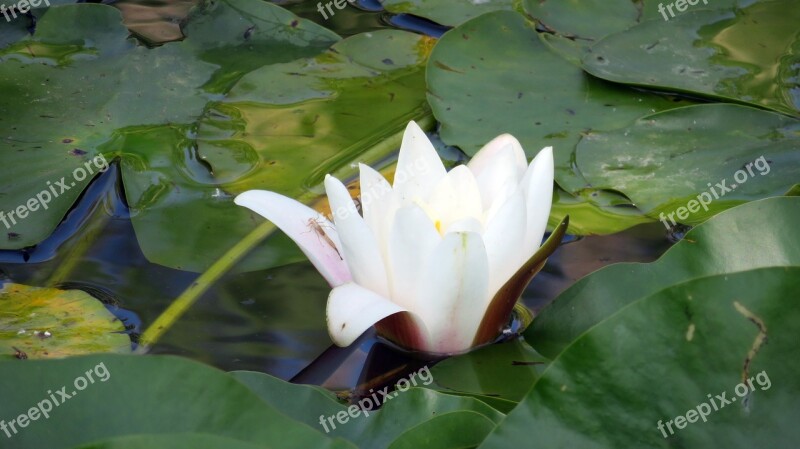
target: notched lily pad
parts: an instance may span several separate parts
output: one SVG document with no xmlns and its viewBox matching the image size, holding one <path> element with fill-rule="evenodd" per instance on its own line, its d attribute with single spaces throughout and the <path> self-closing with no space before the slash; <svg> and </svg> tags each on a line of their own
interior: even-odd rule
<svg viewBox="0 0 800 449">
<path fill-rule="evenodd" d="M 129 336 L 124 333 L 125 327 L 100 301 L 82 290 L 63 290 L 52 288 L 43 288 L 9 283 L 0 288 L 0 359 L 16 358 L 20 359 L 57 358 L 91 353 L 106 352 L 123 353 L 130 352 L 131 344 Z"/>
</svg>

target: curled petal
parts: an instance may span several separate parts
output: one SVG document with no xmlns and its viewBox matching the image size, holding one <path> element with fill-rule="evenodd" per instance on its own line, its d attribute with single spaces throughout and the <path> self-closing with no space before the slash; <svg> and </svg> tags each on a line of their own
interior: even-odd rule
<svg viewBox="0 0 800 449">
<path fill-rule="evenodd" d="M 342 255 L 349 268 L 353 280 L 360 285 L 385 297 L 389 297 L 387 273 L 375 236 L 359 214 L 346 187 L 337 179 L 329 175 L 325 179 L 325 185 L 330 205 L 334 215 L 335 225 L 341 241 Z"/>
<path fill-rule="evenodd" d="M 347 346 L 354 341 L 370 327 L 387 317 L 402 312 L 408 311 L 384 297 L 353 283 L 349 283 L 334 288 L 329 295 L 326 314 L 329 333 L 334 343 L 340 346 Z"/>
<path fill-rule="evenodd" d="M 334 287 L 350 281 L 351 277 L 348 267 L 340 255 L 341 245 L 337 232 L 333 225 L 318 212 L 295 200 L 271 191 L 250 190 L 239 195 L 234 199 L 235 204 L 248 208 L 272 222 L 292 239 L 299 247 L 329 284 Z"/>
</svg>

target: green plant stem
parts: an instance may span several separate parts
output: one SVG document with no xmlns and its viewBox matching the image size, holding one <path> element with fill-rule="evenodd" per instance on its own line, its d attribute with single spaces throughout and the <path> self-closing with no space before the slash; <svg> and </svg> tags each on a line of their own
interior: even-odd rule
<svg viewBox="0 0 800 449">
<path fill-rule="evenodd" d="M 181 294 L 146 330 L 141 336 L 139 341 L 140 347 L 138 352 L 146 351 L 148 347 L 155 343 L 210 287 L 265 238 L 275 230 L 275 225 L 266 220 L 257 227 L 230 249 L 207 270 L 201 275 L 185 290 Z"/>
</svg>

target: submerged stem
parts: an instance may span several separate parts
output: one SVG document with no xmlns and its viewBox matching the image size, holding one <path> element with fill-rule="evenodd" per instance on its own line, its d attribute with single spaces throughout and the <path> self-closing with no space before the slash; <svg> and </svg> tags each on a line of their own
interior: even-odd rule
<svg viewBox="0 0 800 449">
<path fill-rule="evenodd" d="M 275 227 L 270 221 L 264 221 L 228 251 L 190 285 L 146 330 L 141 336 L 139 341 L 140 347 L 138 352 L 146 351 L 147 347 L 155 343 L 197 300 L 204 293 L 220 278 L 265 238 L 274 231 Z"/>
</svg>

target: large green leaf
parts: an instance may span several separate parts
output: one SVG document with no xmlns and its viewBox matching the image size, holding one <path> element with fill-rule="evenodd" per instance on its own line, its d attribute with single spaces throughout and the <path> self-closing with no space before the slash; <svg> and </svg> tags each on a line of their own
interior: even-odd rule
<svg viewBox="0 0 800 449">
<path fill-rule="evenodd" d="M 36 244 L 50 234 L 94 175 L 116 156 L 122 158 L 123 177 L 131 205 L 136 208 L 133 219 L 143 250 L 151 260 L 175 267 L 199 269 L 211 262 L 249 230 L 248 223 L 226 227 L 231 215 L 216 208 L 214 217 L 198 215 L 190 222 L 162 216 L 159 199 L 169 198 L 177 209 L 177 204 L 220 201 L 220 180 L 214 178 L 193 144 L 192 125 L 202 114 L 212 92 L 216 92 L 251 68 L 317 54 L 339 38 L 333 33 L 296 17 L 269 3 L 243 0 L 224 0 L 193 16 L 186 30 L 195 32 L 184 41 L 150 49 L 136 46 L 120 22 L 120 13 L 112 7 L 93 4 L 67 5 L 50 8 L 39 22 L 35 35 L 6 47 L 0 54 L 0 132 L 4 138 L 0 179 L 9 180 L 0 186 L 1 210 L 8 214 L 19 209 L 8 228 L 16 237 L 2 242 L 2 248 L 14 249 Z M 171 228 L 178 229 L 185 239 L 155 240 L 141 234 L 150 226 L 157 228 L 146 234 L 157 234 Z M 236 14 L 243 34 L 210 33 L 216 23 L 232 27 L 232 14 Z M 230 158 L 251 169 L 254 162 L 232 153 Z M 150 187 L 146 199 L 135 195 L 143 184 Z M 255 29 L 246 40 L 243 33 L 249 25 Z M 52 185 L 49 204 L 42 199 Z M 238 221 L 246 221 L 250 216 L 240 213 Z M 159 170 L 169 171 L 169 177 L 161 177 Z M 227 58 L 214 56 L 221 51 L 227 54 Z M 194 250 L 188 258 L 186 247 Z M 222 209 L 233 210 L 233 204 Z"/>
<path fill-rule="evenodd" d="M 787 193 L 800 179 L 800 121 L 778 114 L 749 107 L 730 104 L 694 105 L 641 118 L 629 126 L 612 131 L 588 133 L 577 147 L 577 164 L 586 179 L 597 188 L 616 190 L 626 195 L 646 214 L 670 222 L 696 224 L 723 210 L 747 201 Z"/>
<path fill-rule="evenodd" d="M 547 357 L 554 358 L 583 333 L 634 301 L 671 285 L 698 277 L 744 271 L 764 267 L 787 266 L 800 266 L 800 201 L 798 197 L 779 197 L 752 202 L 732 209 L 714 217 L 692 230 L 657 261 L 645 264 L 632 263 L 614 264 L 583 278 L 566 290 L 537 316 L 524 335 L 533 347 Z"/>
<path fill-rule="evenodd" d="M 597 129 L 612 129 L 620 127 L 643 115 L 676 107 L 686 103 L 608 83 L 586 75 L 579 67 L 558 55 L 543 42 L 533 25 L 516 12 L 500 11 L 483 15 L 447 32 L 435 46 L 428 63 L 427 78 L 429 91 L 428 98 L 435 116 L 441 123 L 441 138 L 449 144 L 456 145 L 472 156 L 480 147 L 500 133 L 507 132 L 518 138 L 530 158 L 544 146 L 553 145 L 556 162 L 556 182 L 570 193 L 585 191 L 585 199 L 600 204 L 591 196 L 594 192 L 575 166 L 575 147 L 583 133 Z M 600 227 L 590 222 L 587 226 Z"/>
<path fill-rule="evenodd" d="M 531 388 L 541 372 L 549 361 L 540 355 L 521 339 L 519 339 L 499 344 L 494 344 L 469 353 L 449 358 L 437 364 L 431 370 L 433 383 L 430 387 L 446 393 L 467 396 L 473 396 L 505 413 L 510 412 Z"/>
<path fill-rule="evenodd" d="M 800 267 L 783 266 L 710 276 L 673 285 L 633 303 L 581 335 L 555 359 L 526 398 L 483 443 L 480 448 L 504 448 L 520 446 L 540 448 L 590 448 L 657 447 L 792 448 L 800 437 L 800 409 L 797 405 L 797 395 L 800 390 L 800 341 L 797 324 L 800 319 L 800 308 L 794 307 L 796 293 L 800 290 Z M 727 405 L 718 397 L 724 393 Z"/>
<path fill-rule="evenodd" d="M 15 449 L 67 448 L 124 436 L 166 434 L 209 434 L 267 447 L 303 448 L 353 447 L 324 437 L 318 430 L 291 419 L 263 401 L 253 392 L 226 373 L 196 362 L 169 356 L 125 356 L 106 354 L 100 355 L 41 361 L 0 361 L 0 378 L 5 380 L 0 385 L 0 416 L 8 422 L 48 399 L 51 389 L 58 405 L 50 401 L 52 408 L 47 419 L 39 412 L 37 421 L 29 421 L 24 429 L 17 426 L 9 441 L 4 434 L 1 441 L 11 443 Z M 184 444 L 191 442 L 193 437 L 185 437 Z"/>
<path fill-rule="evenodd" d="M 98 300 L 81 290 L 61 290 L 53 288 L 41 288 L 9 283 L 0 287 L 0 359 L 23 358 L 54 358 L 98 352 L 131 352 L 131 340 L 125 332 L 125 326 Z"/>
<path fill-rule="evenodd" d="M 775 0 L 759 2 L 737 11 L 690 11 L 681 13 L 667 21 L 657 18 L 641 24 L 621 33 L 607 37 L 592 47 L 591 52 L 584 57 L 584 68 L 595 76 L 617 82 L 710 96 L 715 98 L 745 102 L 796 116 L 800 115 L 800 30 L 797 25 L 800 20 L 800 10 L 794 0 Z"/>
<path fill-rule="evenodd" d="M 456 26 L 468 20 L 489 12 L 501 10 L 512 10 L 518 0 L 475 0 L 471 2 L 450 0 L 381 0 L 382 6 L 388 11 L 394 13 L 407 13 L 426 18 L 442 25 L 451 26 Z"/>
<path fill-rule="evenodd" d="M 264 400 L 287 415 L 312 427 L 329 432 L 331 436 L 344 438 L 363 448 L 405 447 L 429 437 L 422 429 L 430 429 L 440 423 L 438 447 L 460 447 L 464 441 L 464 427 L 476 427 L 467 435 L 473 446 L 482 440 L 495 425 L 505 416 L 477 399 L 442 394 L 423 388 L 410 388 L 406 391 L 395 390 L 380 410 L 368 411 L 375 405 L 370 396 L 360 399 L 368 410 L 364 413 L 353 409 L 352 414 L 345 418 L 348 407 L 335 401 L 332 394 L 318 387 L 303 385 L 294 385 L 260 373 L 242 371 L 230 373 L 250 388 Z M 426 386 L 430 383 L 426 375 L 414 376 L 419 387 Z M 325 419 L 341 414 L 343 423 L 334 419 L 330 422 Z M 382 394 L 375 390 L 374 396 L 380 401 L 384 400 Z M 449 416 L 444 420 L 438 420 L 444 416 Z"/>
</svg>

